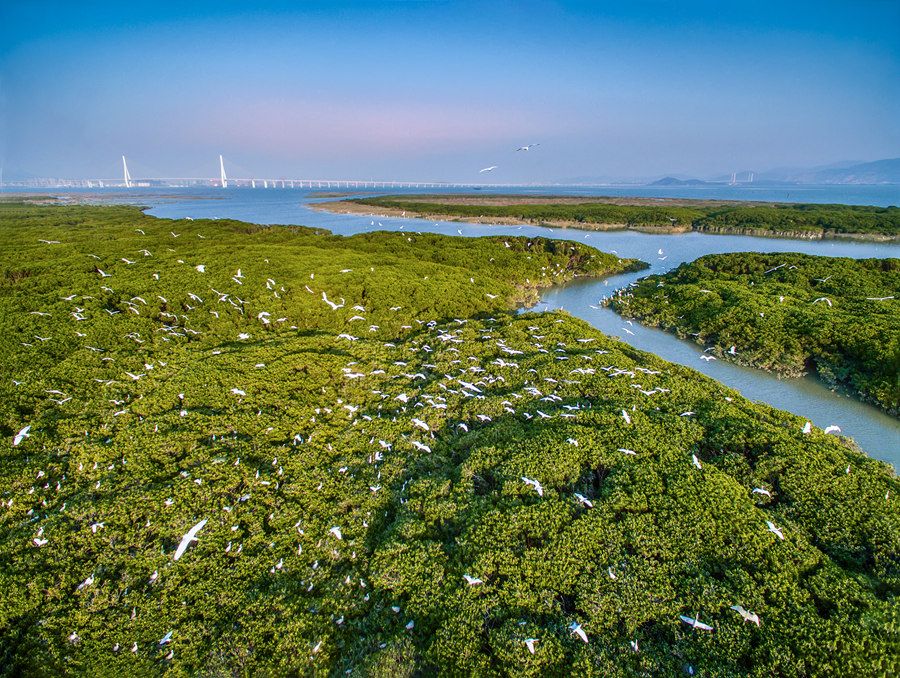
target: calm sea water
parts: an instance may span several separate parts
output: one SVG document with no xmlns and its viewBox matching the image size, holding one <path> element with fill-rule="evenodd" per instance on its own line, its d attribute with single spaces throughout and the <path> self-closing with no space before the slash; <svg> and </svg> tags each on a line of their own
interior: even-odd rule
<svg viewBox="0 0 900 678">
<path fill-rule="evenodd" d="M 877 409 L 830 390 L 813 376 L 800 379 L 781 379 L 764 372 L 721 361 L 701 361 L 702 347 L 661 331 L 639 325 L 627 326 L 633 335 L 624 332 L 625 322 L 611 310 L 597 307 L 599 300 L 648 273 L 661 273 L 706 254 L 730 252 L 790 252 L 858 258 L 900 257 L 900 245 L 833 240 L 807 241 L 690 233 L 675 235 L 648 234 L 626 231 L 604 233 L 542 227 L 451 223 L 386 217 L 335 214 L 310 208 L 323 200 L 315 191 L 296 189 L 147 189 L 104 193 L 103 200 L 150 205 L 149 214 L 165 218 L 232 218 L 260 224 L 286 224 L 322 227 L 343 235 L 379 230 L 425 231 L 465 237 L 507 234 L 576 240 L 625 257 L 639 258 L 651 264 L 651 270 L 589 281 L 580 281 L 546 291 L 535 310 L 563 309 L 631 345 L 700 371 L 741 392 L 744 396 L 804 416 L 821 428 L 836 423 L 870 455 L 900 467 L 900 422 Z M 900 186 L 819 186 L 780 188 L 752 187 L 552 187 L 505 189 L 506 193 L 708 198 L 880 205 L 900 205 Z M 435 188 L 389 192 L 393 193 L 435 193 Z"/>
</svg>

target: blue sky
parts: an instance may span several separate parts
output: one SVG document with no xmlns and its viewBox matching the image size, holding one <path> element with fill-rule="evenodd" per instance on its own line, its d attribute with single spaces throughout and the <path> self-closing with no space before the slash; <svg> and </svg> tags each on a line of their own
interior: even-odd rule
<svg viewBox="0 0 900 678">
<path fill-rule="evenodd" d="M 7 175 L 87 177 L 116 176 L 120 154 L 127 154 L 134 176 L 212 176 L 220 152 L 234 175 L 472 180 L 483 166 L 498 165 L 493 181 L 556 181 L 577 178 L 653 177 L 668 174 L 710 176 L 739 170 L 900 157 L 900 4 L 894 1 L 830 2 L 491 2 L 141 2 L 86 2 L 5 2 L 0 5 L 0 156 Z M 542 145 L 526 154 L 513 149 L 536 141 Z"/>
</svg>

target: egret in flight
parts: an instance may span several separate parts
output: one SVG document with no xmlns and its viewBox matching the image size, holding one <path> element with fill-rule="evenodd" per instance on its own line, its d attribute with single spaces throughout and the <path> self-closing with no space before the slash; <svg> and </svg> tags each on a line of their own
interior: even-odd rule
<svg viewBox="0 0 900 678">
<path fill-rule="evenodd" d="M 538 481 L 534 480 L 528 478 L 523 476 L 521 480 L 526 484 L 533 487 L 539 496 L 542 497 L 543 495 L 543 489 L 541 485 Z"/>
<path fill-rule="evenodd" d="M 196 534 L 207 524 L 207 519 L 203 519 L 191 528 L 183 537 L 174 555 L 173 560 L 178 560 L 184 553 L 193 541 L 198 541 Z"/>
<path fill-rule="evenodd" d="M 750 612 L 744 608 L 740 605 L 733 605 L 729 608 L 739 613 L 745 622 L 752 622 L 759 626 L 760 626 L 760 620 L 758 615 Z"/>
<path fill-rule="evenodd" d="M 771 521 L 767 520 L 766 523 L 769 531 L 776 535 L 780 540 L 784 541 L 784 536 L 781 528 L 776 527 Z"/>
<path fill-rule="evenodd" d="M 27 425 L 18 432 L 14 438 L 13 445 L 14 447 L 19 445 L 25 437 L 30 437 L 30 433 L 31 425 Z"/>
<path fill-rule="evenodd" d="M 681 622 L 682 621 L 695 629 L 710 631 L 714 630 L 711 626 L 701 622 L 697 619 L 685 616 L 686 615 L 680 615 Z"/>
<path fill-rule="evenodd" d="M 584 641 L 582 642 L 589 643 L 588 639 L 581 625 L 576 622 L 572 622 L 568 627 L 572 634 L 577 635 Z"/>
<path fill-rule="evenodd" d="M 485 173 L 490 172 L 496 169 L 497 169 L 498 166 L 490 166 L 479 170 L 479 173 Z"/>
</svg>

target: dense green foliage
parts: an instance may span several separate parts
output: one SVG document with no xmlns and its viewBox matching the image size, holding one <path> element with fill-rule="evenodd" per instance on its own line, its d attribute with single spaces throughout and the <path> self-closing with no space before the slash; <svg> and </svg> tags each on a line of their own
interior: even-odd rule
<svg viewBox="0 0 900 678">
<path fill-rule="evenodd" d="M 735 230 L 739 231 L 760 229 L 778 232 L 837 234 L 878 234 L 892 236 L 900 236 L 900 207 L 887 207 L 828 204 L 774 204 L 764 206 L 712 208 L 701 218 L 693 222 L 696 230 Z"/>
<path fill-rule="evenodd" d="M 360 198 L 352 201 L 361 204 L 407 210 L 412 212 L 434 214 L 447 214 L 464 218 L 490 217 L 495 218 L 507 217 L 532 222 L 568 221 L 587 224 L 620 224 L 629 226 L 656 227 L 687 226 L 705 213 L 695 208 L 679 207 L 636 206 L 586 202 L 582 204 L 531 204 L 489 205 L 444 203 L 436 196 L 434 203 L 388 196 L 384 197 Z"/>
<path fill-rule="evenodd" d="M 261 228 L 229 221 L 162 221 L 122 208 L 0 208 L 0 244 L 5 270 L 0 289 L 0 434 L 0 663 L 9 673 L 350 675 L 670 675 L 694 671 L 709 675 L 889 675 L 900 667 L 897 596 L 900 591 L 900 483 L 887 465 L 861 455 L 848 441 L 803 428 L 801 418 L 750 402 L 712 380 L 613 340 L 565 314 L 512 314 L 507 311 L 527 286 L 631 265 L 583 246 L 539 240 L 454 238 L 380 233 L 342 239 L 305 229 Z M 182 535 L 203 520 L 195 542 L 175 561 Z M 743 621 L 732 604 L 759 614 L 760 625 Z M 712 631 L 687 626 L 678 616 L 699 617 Z M 25 423 L 33 427 L 16 447 L 9 442 Z M 579 622 L 588 643 L 569 629 Z"/>
<path fill-rule="evenodd" d="M 900 259 L 876 259 L 860 260 L 793 254 L 734 253 L 705 256 L 663 275 L 644 278 L 631 290 L 612 299 L 610 304 L 622 314 L 696 339 L 700 343 L 715 347 L 717 356 L 793 376 L 814 368 L 827 382 L 843 386 L 896 414 L 900 408 Z"/>
<path fill-rule="evenodd" d="M 723 232 L 766 232 L 804 236 L 828 236 L 854 234 L 865 234 L 895 237 L 900 236 L 900 207 L 890 207 L 775 203 L 764 205 L 684 206 L 623 205 L 588 202 L 580 204 L 533 204 L 489 205 L 444 203 L 437 197 L 432 201 L 414 200 L 396 196 L 358 198 L 353 201 L 361 204 L 405 210 L 418 213 L 451 215 L 463 218 L 512 218 L 529 222 L 569 222 L 577 224 L 618 224 L 628 227 L 681 228 L 690 227 L 696 230 Z"/>
</svg>

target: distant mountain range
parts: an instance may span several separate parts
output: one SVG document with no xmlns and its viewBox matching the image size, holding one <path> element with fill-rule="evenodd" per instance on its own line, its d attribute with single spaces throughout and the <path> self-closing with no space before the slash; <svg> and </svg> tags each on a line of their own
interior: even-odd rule
<svg viewBox="0 0 900 678">
<path fill-rule="evenodd" d="M 742 170 L 733 175 L 713 177 L 707 180 L 667 176 L 647 184 L 654 186 L 697 186 L 735 182 L 741 184 L 752 183 L 773 184 L 900 184 L 900 157 L 869 162 L 861 162 L 851 161 L 824 166 L 808 168 L 779 168 L 761 172 Z"/>
<path fill-rule="evenodd" d="M 841 164 L 825 167 L 789 170 L 774 170 L 760 174 L 759 179 L 764 180 L 779 180 L 797 183 L 832 184 L 900 184 L 900 158 L 894 158 L 875 161 L 849 164 L 845 165 Z"/>
</svg>

